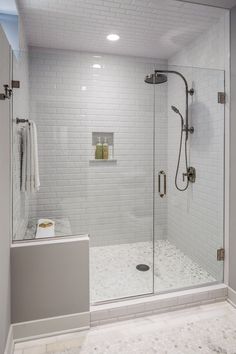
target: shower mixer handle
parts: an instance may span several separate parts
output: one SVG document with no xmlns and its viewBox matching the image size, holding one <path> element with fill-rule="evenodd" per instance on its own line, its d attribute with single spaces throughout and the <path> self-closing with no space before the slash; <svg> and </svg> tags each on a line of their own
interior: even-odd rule
<svg viewBox="0 0 236 354">
<path fill-rule="evenodd" d="M 188 181 L 192 183 L 195 183 L 196 179 L 196 169 L 193 167 L 188 167 L 187 170 L 187 172 L 182 174 L 183 176 L 183 182 L 185 181 L 185 177 L 187 177 Z"/>
</svg>

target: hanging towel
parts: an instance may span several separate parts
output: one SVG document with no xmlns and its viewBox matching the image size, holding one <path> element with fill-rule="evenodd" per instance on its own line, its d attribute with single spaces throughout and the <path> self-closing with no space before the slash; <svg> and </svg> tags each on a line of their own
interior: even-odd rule
<svg viewBox="0 0 236 354">
<path fill-rule="evenodd" d="M 30 120 L 22 132 L 22 153 L 21 176 L 21 190 L 24 192 L 29 192 L 33 193 L 38 191 L 40 186 L 39 174 L 38 159 L 38 151 L 37 134 L 37 130 L 36 126 L 34 122 Z"/>
</svg>

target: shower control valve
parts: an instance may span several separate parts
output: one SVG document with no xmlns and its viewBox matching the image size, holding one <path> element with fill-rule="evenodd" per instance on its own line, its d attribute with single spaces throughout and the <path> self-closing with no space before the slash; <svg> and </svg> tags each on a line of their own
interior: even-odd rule
<svg viewBox="0 0 236 354">
<path fill-rule="evenodd" d="M 196 179 L 196 169 L 193 167 L 189 167 L 188 166 L 187 171 L 186 173 L 183 173 L 183 181 L 185 181 L 185 177 L 187 177 L 188 181 L 192 183 L 195 183 Z"/>
</svg>

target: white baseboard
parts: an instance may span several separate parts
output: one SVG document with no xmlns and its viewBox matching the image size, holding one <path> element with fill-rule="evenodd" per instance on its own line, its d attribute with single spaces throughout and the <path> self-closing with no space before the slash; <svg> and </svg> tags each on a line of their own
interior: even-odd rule
<svg viewBox="0 0 236 354">
<path fill-rule="evenodd" d="M 66 333 L 88 329 L 90 326 L 90 312 L 80 313 L 43 319 L 18 323 L 12 325 L 13 329 L 13 338 L 15 343 L 18 342 L 30 340 L 50 336 L 57 335 L 62 333 Z"/>
<path fill-rule="evenodd" d="M 228 288 L 228 297 L 227 301 L 233 306 L 236 308 L 236 291 L 229 287 Z"/>
<path fill-rule="evenodd" d="M 92 306 L 91 317 L 92 326 L 104 323 L 118 321 L 133 317 L 142 316 L 164 312 L 196 305 L 218 301 L 224 301 L 227 299 L 232 305 L 236 307 L 236 291 L 222 284 L 199 288 L 181 291 L 172 293 L 137 299 L 131 299 L 126 301 L 104 304 L 105 305 Z M 88 329 L 90 328 L 90 312 L 81 313 L 68 315 L 13 324 L 9 331 L 6 348 L 4 354 L 12 354 L 14 343 L 51 336 Z"/>
<path fill-rule="evenodd" d="M 13 354 L 14 348 L 13 331 L 13 329 L 12 324 L 9 329 L 6 345 L 5 349 L 4 354 Z"/>
</svg>

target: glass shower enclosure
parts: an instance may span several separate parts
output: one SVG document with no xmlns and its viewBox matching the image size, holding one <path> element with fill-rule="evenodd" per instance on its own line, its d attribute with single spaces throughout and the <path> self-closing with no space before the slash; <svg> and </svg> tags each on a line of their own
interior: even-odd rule
<svg viewBox="0 0 236 354">
<path fill-rule="evenodd" d="M 20 89 L 14 92 L 12 129 L 13 213 L 13 243 L 39 239 L 37 232 L 39 220 L 51 220 L 55 225 L 54 233 L 45 237 L 66 237 L 70 235 L 90 234 L 90 247 L 91 303 L 97 303 L 135 296 L 166 292 L 219 282 L 223 281 L 223 262 L 217 260 L 217 250 L 224 247 L 224 104 L 218 103 L 218 93 L 224 92 L 224 71 L 171 65 L 146 59 L 63 51 L 59 55 L 56 49 L 31 48 L 28 52 L 15 53 L 13 57 L 13 78 L 21 82 Z M 195 183 L 190 182 L 186 191 L 181 192 L 174 186 L 181 138 L 181 114 L 185 121 L 185 88 L 182 80 L 176 75 L 166 74 L 167 80 L 161 84 L 146 84 L 145 75 L 155 74 L 155 70 L 177 71 L 184 75 L 190 88 L 194 88 L 194 94 L 188 98 L 189 126 L 194 127 L 194 134 L 189 134 L 186 146 L 189 166 L 194 167 L 196 171 Z M 34 193 L 23 191 L 21 187 L 22 169 L 22 134 L 28 123 L 24 119 L 33 120 L 37 126 L 40 190 Z M 183 131 L 182 152 L 179 165 L 178 186 L 186 185 L 185 140 Z M 99 143 L 107 148 L 105 158 L 96 154 Z M 175 106 L 180 115 L 170 107 Z"/>
</svg>

